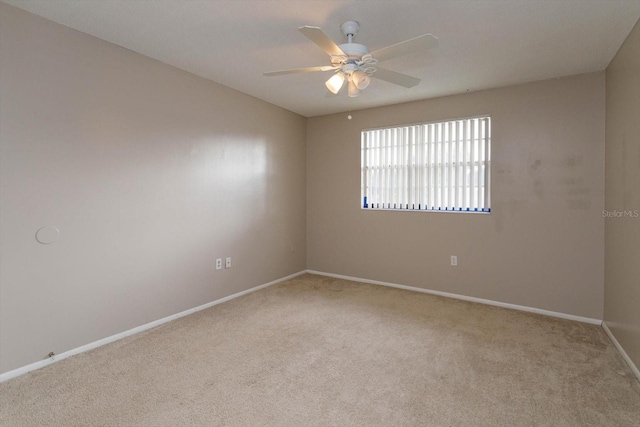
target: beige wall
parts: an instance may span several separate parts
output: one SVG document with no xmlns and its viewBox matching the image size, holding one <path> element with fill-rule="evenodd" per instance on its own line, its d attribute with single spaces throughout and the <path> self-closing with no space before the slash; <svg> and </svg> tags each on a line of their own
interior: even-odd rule
<svg viewBox="0 0 640 427">
<path fill-rule="evenodd" d="M 615 216 L 605 218 L 605 285 L 604 318 L 607 325 L 636 366 L 640 367 L 640 217 L 636 216 L 640 213 L 640 21 L 632 31 L 623 45 L 606 70 L 606 210 Z M 625 211 L 633 216 L 625 216 Z"/>
<path fill-rule="evenodd" d="M 442 291 L 599 319 L 603 316 L 604 246 L 604 105 L 605 99 L 604 72 L 354 112 L 352 121 L 347 120 L 346 113 L 308 119 L 307 142 L 307 233 L 309 269 Z M 366 211 L 360 209 L 360 130 L 366 128 L 479 115 L 492 114 L 492 214 L 474 214 Z M 450 267 L 450 255 L 458 255 L 459 267 Z"/>
<path fill-rule="evenodd" d="M 299 271 L 306 267 L 305 217 L 305 118 L 261 101 L 97 39 L 0 3 L 0 184 L 0 373 L 41 360 L 51 351 L 59 353 Z M 35 239 L 36 229 L 49 225 L 58 227 L 62 234 L 55 244 L 41 245 Z M 232 255 L 233 268 L 216 272 L 214 259 Z"/>
</svg>

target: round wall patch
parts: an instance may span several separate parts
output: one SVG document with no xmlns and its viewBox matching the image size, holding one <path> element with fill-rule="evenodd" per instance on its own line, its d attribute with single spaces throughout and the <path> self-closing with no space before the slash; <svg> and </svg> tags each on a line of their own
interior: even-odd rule
<svg viewBox="0 0 640 427">
<path fill-rule="evenodd" d="M 60 233 L 59 228 L 52 226 L 44 226 L 37 230 L 36 234 L 36 238 L 39 243 L 44 244 L 49 244 L 53 243 L 58 240 Z"/>
</svg>

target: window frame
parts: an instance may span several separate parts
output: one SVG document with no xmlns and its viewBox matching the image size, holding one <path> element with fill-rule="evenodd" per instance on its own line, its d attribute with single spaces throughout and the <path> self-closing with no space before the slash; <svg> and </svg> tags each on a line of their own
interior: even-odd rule
<svg viewBox="0 0 640 427">
<path fill-rule="evenodd" d="M 489 113 L 471 116 L 436 120 L 417 123 L 368 128 L 361 131 L 361 187 L 360 206 L 361 210 L 384 211 L 478 213 L 491 214 L 491 161 L 492 117 Z M 378 146 L 366 139 L 373 137 L 371 133 L 379 131 L 396 132 L 391 136 L 378 136 Z M 391 206 L 394 192 L 406 192 L 406 199 Z M 372 188 L 370 176 L 376 175 L 385 182 Z M 387 166 L 380 166 L 381 160 L 386 155 L 391 158 L 396 155 Z M 377 163 L 370 161 L 368 150 L 379 150 L 370 155 L 378 156 Z M 374 194 L 383 198 L 376 200 L 366 199 Z M 399 165 L 397 157 L 404 157 L 405 162 Z M 392 175 L 401 180 L 393 181 Z M 395 186 L 397 182 L 401 182 L 400 187 Z"/>
</svg>

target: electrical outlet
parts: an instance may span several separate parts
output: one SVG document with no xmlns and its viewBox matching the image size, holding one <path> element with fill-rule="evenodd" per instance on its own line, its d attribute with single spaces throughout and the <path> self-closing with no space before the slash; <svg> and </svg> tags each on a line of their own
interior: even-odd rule
<svg viewBox="0 0 640 427">
<path fill-rule="evenodd" d="M 227 257 L 226 259 L 225 268 L 227 269 L 231 268 L 231 257 Z"/>
<path fill-rule="evenodd" d="M 218 270 L 222 269 L 222 260 L 223 259 L 219 258 L 217 259 L 216 260 L 216 270 Z"/>
<path fill-rule="evenodd" d="M 457 266 L 458 264 L 458 260 L 457 256 L 453 255 L 451 257 L 451 266 Z"/>
</svg>

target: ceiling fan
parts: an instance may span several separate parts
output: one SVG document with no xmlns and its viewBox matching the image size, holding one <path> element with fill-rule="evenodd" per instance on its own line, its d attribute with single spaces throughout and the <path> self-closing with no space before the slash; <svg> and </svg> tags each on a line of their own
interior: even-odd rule
<svg viewBox="0 0 640 427">
<path fill-rule="evenodd" d="M 359 23 L 355 21 L 346 21 L 341 26 L 342 32 L 347 39 L 346 43 L 338 45 L 318 27 L 310 26 L 302 26 L 297 29 L 330 56 L 330 65 L 291 69 L 264 73 L 265 76 L 275 76 L 288 74 L 335 70 L 334 74 L 326 81 L 325 85 L 331 93 L 338 94 L 346 80 L 349 97 L 355 97 L 368 86 L 372 77 L 408 88 L 414 87 L 419 83 L 420 79 L 390 70 L 378 67 L 378 63 L 387 60 L 438 46 L 438 38 L 430 34 L 425 34 L 369 53 L 367 46 L 352 42 L 359 29 Z"/>
</svg>

